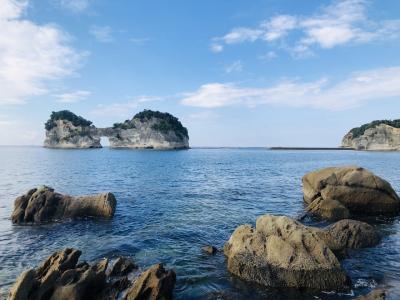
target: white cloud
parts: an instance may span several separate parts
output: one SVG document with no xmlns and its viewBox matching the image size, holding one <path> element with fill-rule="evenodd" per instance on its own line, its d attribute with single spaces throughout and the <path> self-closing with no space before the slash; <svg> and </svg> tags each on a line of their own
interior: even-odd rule
<svg viewBox="0 0 400 300">
<path fill-rule="evenodd" d="M 23 18 L 23 16 L 29 1 L 0 0 L 0 89 L 0 104 L 17 104 L 24 103 L 26 99 L 30 96 L 42 95 L 48 92 L 46 85 L 48 80 L 58 79 L 71 74 L 77 69 L 84 54 L 76 52 L 69 44 L 69 36 L 54 25 L 39 25 Z"/>
<path fill-rule="evenodd" d="M 241 61 L 239 59 L 231 64 L 226 66 L 225 69 L 225 73 L 228 73 L 226 74 L 241 72 L 243 69 L 243 65 Z"/>
<path fill-rule="evenodd" d="M 140 45 L 140 46 L 145 44 L 149 42 L 150 41 L 152 40 L 149 38 L 130 38 L 129 41 L 136 45 Z"/>
<path fill-rule="evenodd" d="M 57 95 L 56 96 L 57 100 L 58 98 L 58 102 L 65 103 L 74 103 L 79 102 L 85 99 L 92 94 L 91 93 L 90 91 L 82 90 L 76 90 L 78 91 L 74 91 Z"/>
<path fill-rule="evenodd" d="M 289 15 L 282 15 L 274 17 L 272 19 L 268 21 L 261 24 L 261 27 L 265 28 L 265 33 L 263 39 L 267 40 L 268 41 L 273 41 L 283 37 L 287 35 L 289 31 L 290 31 L 296 28 L 297 24 L 297 18 Z"/>
<path fill-rule="evenodd" d="M 100 104 L 95 109 L 90 112 L 92 115 L 99 116 L 103 116 L 128 117 L 132 117 L 134 111 L 142 104 L 147 102 L 160 101 L 166 99 L 166 97 L 150 96 L 145 95 L 134 98 L 133 100 L 121 103 L 115 103 L 107 105 Z"/>
<path fill-rule="evenodd" d="M 6 115 L 0 115 L 0 145 L 38 145 L 42 143 L 44 131 L 37 128 L 37 124 L 33 125 L 28 123 L 24 120 L 19 120 Z"/>
<path fill-rule="evenodd" d="M 332 4 L 321 8 L 317 13 L 307 16 L 278 15 L 260 23 L 259 27 L 253 28 L 248 28 L 242 27 L 238 29 L 234 29 L 226 35 L 222 37 L 214 38 L 213 41 L 219 41 L 220 46 L 245 42 L 253 42 L 257 40 L 261 40 L 276 46 L 273 42 L 281 41 L 285 41 L 285 48 L 292 52 L 298 56 L 308 56 L 312 53 L 312 49 L 316 46 L 323 49 L 329 49 L 334 47 L 351 43 L 366 43 L 374 41 L 380 41 L 398 38 L 400 37 L 400 19 L 376 21 L 368 19 L 366 11 L 368 0 L 338 0 L 332 2 Z"/>
<path fill-rule="evenodd" d="M 84 11 L 88 8 L 90 4 L 90 0 L 56 0 L 60 6 L 71 11 L 75 13 L 79 13 Z"/>
<path fill-rule="evenodd" d="M 104 43 L 114 42 L 112 41 L 114 41 L 113 34 L 112 36 L 113 31 L 111 27 L 109 26 L 92 26 L 89 32 L 89 33 L 95 37 L 97 41 Z"/>
<path fill-rule="evenodd" d="M 223 46 L 221 44 L 217 44 L 215 43 L 211 45 L 210 48 L 212 52 L 217 53 L 222 52 L 223 50 Z"/>
<path fill-rule="evenodd" d="M 240 87 L 233 84 L 213 83 L 202 85 L 197 91 L 190 93 L 186 93 L 182 103 L 186 105 L 198 107 L 211 108 L 235 105 L 245 105 L 251 107 L 264 104 L 288 106 L 293 107 L 307 107 L 334 110 L 342 110 L 357 107 L 369 101 L 377 101 L 388 98 L 400 96 L 400 67 L 392 67 L 352 73 L 343 81 L 336 83 L 331 83 L 328 79 L 324 78 L 311 82 L 285 81 L 279 83 L 273 86 L 263 88 L 247 87 Z"/>
<path fill-rule="evenodd" d="M 259 56 L 258 58 L 262 60 L 269 61 L 274 59 L 278 57 L 279 56 L 275 53 L 277 52 L 271 51 L 266 52 L 268 53 Z"/>
</svg>

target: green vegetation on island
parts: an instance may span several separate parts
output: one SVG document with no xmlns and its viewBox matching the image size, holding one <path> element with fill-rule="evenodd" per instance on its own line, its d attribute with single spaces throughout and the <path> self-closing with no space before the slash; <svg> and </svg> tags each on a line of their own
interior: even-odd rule
<svg viewBox="0 0 400 300">
<path fill-rule="evenodd" d="M 354 139 L 363 135 L 365 131 L 371 128 L 375 128 L 377 126 L 381 124 L 385 124 L 396 128 L 400 128 L 400 119 L 395 119 L 397 120 L 376 120 L 369 123 L 363 125 L 359 127 L 354 128 L 350 130 L 350 134 L 351 132 Z"/>
<path fill-rule="evenodd" d="M 56 125 L 55 121 L 60 120 L 65 120 L 70 121 L 73 125 L 77 127 L 80 126 L 84 127 L 93 125 L 92 124 L 92 122 L 83 118 L 83 117 L 75 115 L 75 114 L 67 110 L 61 110 L 63 111 L 54 112 L 54 110 L 51 114 L 50 118 L 45 124 L 45 128 L 48 132 L 49 131 L 55 127 Z"/>
<path fill-rule="evenodd" d="M 153 125 L 152 129 L 159 131 L 163 133 L 167 133 L 172 130 L 178 137 L 183 138 L 185 137 L 188 138 L 188 130 L 180 123 L 179 119 L 168 113 L 164 113 L 157 111 L 148 110 L 144 110 L 144 111 L 137 113 L 132 120 L 133 121 L 127 120 L 122 123 L 114 123 L 113 128 L 130 129 L 135 128 L 133 120 L 140 120 L 142 123 L 153 118 L 157 119 L 159 121 Z"/>
</svg>

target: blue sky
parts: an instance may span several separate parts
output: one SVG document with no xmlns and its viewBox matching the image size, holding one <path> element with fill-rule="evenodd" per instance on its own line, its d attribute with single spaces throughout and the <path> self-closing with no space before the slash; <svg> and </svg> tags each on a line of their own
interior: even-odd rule
<svg viewBox="0 0 400 300">
<path fill-rule="evenodd" d="M 384 0 L 354 0 L 330 1 L 310 0 L 216 1 L 212 0 L 192 1 L 183 0 L 175 1 L 37 0 L 0 0 L 0 144 L 41 144 L 44 138 L 43 124 L 53 110 L 68 109 L 93 121 L 96 126 L 109 126 L 113 123 L 127 119 L 145 108 L 169 112 L 178 117 L 189 130 L 191 146 L 337 146 L 346 132 L 351 128 L 372 120 L 400 118 L 400 1 Z"/>
</svg>

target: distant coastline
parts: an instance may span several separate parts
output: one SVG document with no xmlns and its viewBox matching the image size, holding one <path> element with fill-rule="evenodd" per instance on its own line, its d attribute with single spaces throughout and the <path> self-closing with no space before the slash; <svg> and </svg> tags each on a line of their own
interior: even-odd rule
<svg viewBox="0 0 400 300">
<path fill-rule="evenodd" d="M 355 150 L 351 148 L 335 147 L 270 147 L 267 149 L 272 150 L 348 150 Z"/>
</svg>

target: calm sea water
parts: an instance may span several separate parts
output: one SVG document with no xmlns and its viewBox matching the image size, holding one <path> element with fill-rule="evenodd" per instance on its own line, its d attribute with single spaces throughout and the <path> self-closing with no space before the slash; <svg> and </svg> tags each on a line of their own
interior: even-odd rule
<svg viewBox="0 0 400 300">
<path fill-rule="evenodd" d="M 355 164 L 368 168 L 391 182 L 396 191 L 400 193 L 400 153 L 380 153 L 344 151 L 270 151 L 263 149 L 193 149 L 185 151 L 146 151 L 101 149 L 85 150 L 53 150 L 36 147 L 0 147 L 0 297 L 4 297 L 13 281 L 24 269 L 35 266 L 54 251 L 67 247 L 74 247 L 83 251 L 82 258 L 90 261 L 120 255 L 131 256 L 140 266 L 145 267 L 161 261 L 177 272 L 176 299 L 353 299 L 352 295 L 268 289 L 245 283 L 229 275 L 222 252 L 213 257 L 201 253 L 202 245 L 211 244 L 221 248 L 236 226 L 245 223 L 255 224 L 256 217 L 266 213 L 287 215 L 293 218 L 303 213 L 301 178 L 306 172 L 322 167 Z M 12 226 L 9 217 L 12 211 L 14 199 L 32 187 L 43 184 L 52 186 L 59 192 L 77 195 L 110 191 L 115 193 L 118 203 L 115 218 L 109 221 L 72 221 L 36 227 Z M 386 222 L 380 222 L 376 225 L 384 237 L 377 247 L 349 252 L 351 256 L 341 262 L 355 285 L 352 292 L 356 295 L 367 292 L 373 287 L 381 284 L 392 287 L 391 299 L 400 299 L 400 218 Z M 325 225 L 308 219 L 308 223 L 319 226 Z"/>
</svg>

